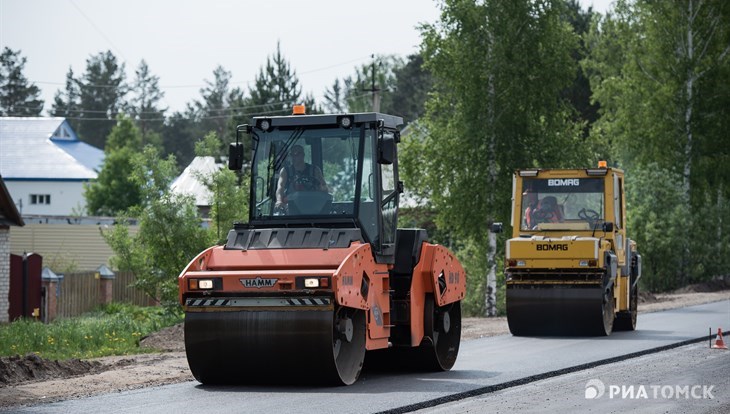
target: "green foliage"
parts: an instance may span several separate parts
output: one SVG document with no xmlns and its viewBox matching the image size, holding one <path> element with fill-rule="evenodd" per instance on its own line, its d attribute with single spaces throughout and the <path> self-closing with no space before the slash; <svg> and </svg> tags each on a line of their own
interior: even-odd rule
<svg viewBox="0 0 730 414">
<path fill-rule="evenodd" d="M 131 161 L 134 156 L 139 153 L 142 148 L 142 138 L 139 131 L 131 119 L 120 115 L 114 128 L 110 134 L 105 149 L 105 158 L 104 163 L 96 181 L 86 185 L 84 194 L 87 204 L 87 209 L 91 215 L 113 216 L 124 212 L 131 207 L 141 204 L 141 196 L 138 186 L 130 180 L 133 167 Z"/>
<path fill-rule="evenodd" d="M 587 37 L 591 54 L 582 64 L 590 77 L 595 99 L 601 106 L 601 117 L 593 126 L 591 138 L 607 147 L 627 170 L 627 183 L 632 173 L 641 177 L 637 185 L 629 188 L 637 200 L 666 201 L 670 203 L 669 221 L 655 212 L 660 204 L 628 212 L 639 226 L 630 230 L 630 236 L 653 244 L 638 246 L 645 254 L 647 284 L 658 289 L 667 289 L 710 278 L 715 274 L 727 272 L 726 244 L 722 244 L 730 230 L 726 219 L 720 215 L 727 211 L 730 185 L 730 139 L 725 132 L 730 125 L 729 71 L 730 5 L 726 2 L 635 2 L 619 1 L 614 14 L 595 21 Z M 656 182 L 671 186 L 673 194 L 662 196 L 664 190 L 655 187 Z M 659 172 L 668 179 L 654 176 Z"/>
<path fill-rule="evenodd" d="M 23 72 L 27 58 L 20 56 L 21 50 L 14 51 L 6 46 L 0 55 L 0 116 L 39 116 L 44 106 L 44 101 L 38 98 L 41 92 L 36 85 L 29 83 Z"/>
<path fill-rule="evenodd" d="M 214 132 L 210 132 L 204 136 L 202 140 L 195 142 L 195 152 L 196 156 L 208 156 L 213 157 L 217 160 L 221 159 L 225 154 L 224 150 L 223 145 L 217 134 Z"/>
<path fill-rule="evenodd" d="M 555 167 L 584 164 L 585 147 L 578 139 L 578 129 L 570 119 L 570 109 L 566 102 L 559 99 L 560 93 L 570 83 L 575 64 L 570 55 L 576 41 L 575 35 L 560 19 L 560 7 L 553 2 L 508 2 L 477 5 L 456 1 L 446 1 L 440 23 L 425 27 L 423 46 L 426 64 L 433 76 L 435 88 L 429 98 L 421 136 L 407 136 L 403 141 L 410 141 L 401 153 L 404 174 L 411 186 L 419 188 L 434 204 L 439 213 L 437 224 L 454 228 L 460 237 L 469 237 L 483 244 L 488 223 L 493 220 L 509 221 L 511 174 L 514 169 L 535 166 Z"/>
<path fill-rule="evenodd" d="M 681 188 L 674 184 L 681 181 L 681 176 L 668 170 L 663 169 L 655 163 L 642 170 L 631 171 L 626 175 L 627 197 L 627 220 L 628 236 L 637 241 L 642 258 L 642 286 L 652 291 L 659 291 L 677 288 L 681 269 L 681 254 L 684 229 L 691 225 L 691 215 L 677 200 L 681 200 Z"/>
<path fill-rule="evenodd" d="M 129 234 L 127 220 L 121 218 L 112 230 L 104 233 L 105 239 L 115 253 L 111 261 L 113 266 L 121 270 L 131 271 L 136 275 L 135 286 L 165 305 L 175 306 L 178 292 L 177 277 L 192 258 L 211 244 L 209 233 L 201 227 L 201 220 L 192 198 L 170 192 L 170 184 L 177 174 L 176 160 L 171 156 L 163 160 L 153 147 L 148 146 L 132 159 L 132 180 L 140 189 L 142 200 L 141 206 L 130 208 L 129 215 L 139 220 L 139 232 L 133 236 Z"/>
<path fill-rule="evenodd" d="M 24 355 L 32 352 L 49 359 L 91 358 L 112 355 L 126 355 L 151 351 L 139 348 L 139 342 L 142 337 L 166 327 L 174 325 L 182 320 L 182 315 L 179 311 L 156 307 L 139 307 L 126 304 L 112 303 L 96 311 L 76 318 L 60 319 L 49 324 L 45 324 L 29 319 L 19 319 L 9 324 L 0 326 L 0 356 Z"/>
</svg>

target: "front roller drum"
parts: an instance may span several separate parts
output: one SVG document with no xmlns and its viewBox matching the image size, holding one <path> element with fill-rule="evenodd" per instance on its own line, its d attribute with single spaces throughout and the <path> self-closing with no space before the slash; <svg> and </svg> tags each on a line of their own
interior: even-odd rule
<svg viewBox="0 0 730 414">
<path fill-rule="evenodd" d="M 515 285 L 507 285 L 506 303 L 508 324 L 511 333 L 516 336 L 541 335 L 600 336 L 610 335 L 613 329 L 614 313 L 614 303 L 612 289 L 603 289 L 600 285 L 588 287 L 567 285 Z"/>
<path fill-rule="evenodd" d="M 356 381 L 362 368 L 365 352 L 365 314 L 362 310 L 340 307 L 334 309 L 314 310 L 259 311 L 255 310 L 186 312 L 185 319 L 185 343 L 188 362 L 194 377 L 203 384 L 294 384 L 298 383 L 339 384 L 349 385 Z"/>
</svg>

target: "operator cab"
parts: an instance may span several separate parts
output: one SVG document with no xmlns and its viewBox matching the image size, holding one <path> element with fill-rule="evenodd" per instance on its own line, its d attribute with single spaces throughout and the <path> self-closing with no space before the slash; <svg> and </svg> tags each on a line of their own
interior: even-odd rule
<svg viewBox="0 0 730 414">
<path fill-rule="evenodd" d="M 372 245 L 378 261 L 392 262 L 395 246 L 398 199 L 403 186 L 398 180 L 395 144 L 399 139 L 398 126 L 402 124 L 402 118 L 378 113 L 358 113 L 333 115 L 301 115 L 253 118 L 251 124 L 237 127 L 238 134 L 247 132 L 252 140 L 251 178 L 248 228 L 358 228 L 364 240 Z M 238 135 L 237 142 L 230 146 L 229 169 L 242 169 L 243 147 Z"/>
</svg>

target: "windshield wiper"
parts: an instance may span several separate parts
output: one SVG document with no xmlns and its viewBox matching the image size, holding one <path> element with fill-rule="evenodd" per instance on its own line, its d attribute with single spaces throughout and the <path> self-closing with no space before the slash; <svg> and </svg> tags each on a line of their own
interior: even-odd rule
<svg viewBox="0 0 730 414">
<path fill-rule="evenodd" d="M 288 154 L 289 149 L 301 136 L 304 132 L 303 128 L 298 128 L 292 132 L 292 133 L 285 143 L 281 150 L 277 153 L 274 161 L 273 168 L 274 171 L 279 171 L 282 165 L 286 159 Z"/>
</svg>

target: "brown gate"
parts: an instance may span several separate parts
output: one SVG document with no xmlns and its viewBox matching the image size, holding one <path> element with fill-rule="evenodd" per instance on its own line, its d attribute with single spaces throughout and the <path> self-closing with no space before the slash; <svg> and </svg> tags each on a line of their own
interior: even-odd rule
<svg viewBox="0 0 730 414">
<path fill-rule="evenodd" d="M 11 322 L 21 317 L 41 317 L 42 301 L 42 285 L 41 281 L 42 263 L 42 257 L 34 253 L 24 255 L 20 255 L 10 254 L 10 268 L 9 317 Z"/>
</svg>

